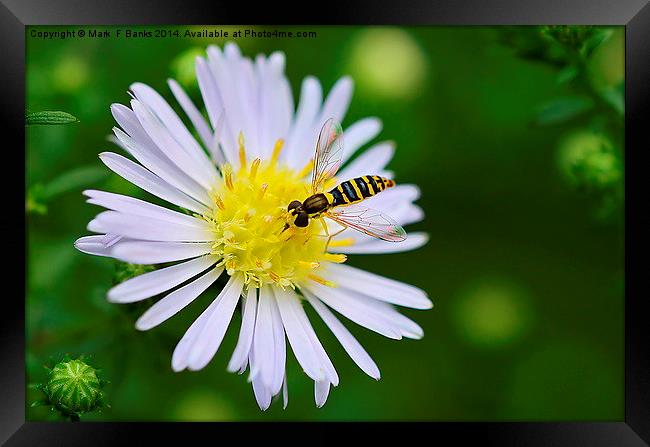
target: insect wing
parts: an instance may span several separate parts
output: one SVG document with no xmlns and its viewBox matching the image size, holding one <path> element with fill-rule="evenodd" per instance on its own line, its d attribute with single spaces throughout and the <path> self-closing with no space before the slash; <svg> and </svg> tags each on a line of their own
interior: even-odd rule
<svg viewBox="0 0 650 447">
<path fill-rule="evenodd" d="M 333 210 L 329 211 L 324 215 L 343 226 L 352 228 L 370 236 L 391 242 L 400 242 L 405 240 L 407 236 L 406 231 L 390 217 L 376 210 L 356 205 L 352 205 L 340 210 Z"/>
<path fill-rule="evenodd" d="M 341 164 L 343 152 L 343 138 L 341 125 L 330 117 L 324 124 L 321 129 L 317 143 L 314 162 L 314 167 L 312 175 L 312 192 L 315 194 L 319 192 L 327 180 L 335 176 Z"/>
</svg>

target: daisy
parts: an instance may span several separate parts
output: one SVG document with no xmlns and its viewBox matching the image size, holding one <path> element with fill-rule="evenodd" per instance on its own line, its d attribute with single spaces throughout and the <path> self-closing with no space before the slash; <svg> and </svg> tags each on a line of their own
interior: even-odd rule
<svg viewBox="0 0 650 447">
<path fill-rule="evenodd" d="M 321 407 L 340 378 L 303 309 L 307 303 L 326 324 L 355 363 L 374 380 L 381 378 L 377 365 L 332 310 L 362 326 L 392 339 L 423 337 L 422 328 L 398 312 L 394 305 L 425 309 L 433 307 L 424 290 L 346 265 L 347 254 L 402 252 L 424 246 L 428 236 L 412 232 L 404 242 L 387 242 L 347 229 L 328 242 L 321 222 L 312 222 L 306 227 L 283 230 L 290 201 L 306 199 L 316 139 L 324 121 L 343 119 L 351 99 L 353 82 L 347 76 L 338 80 L 323 102 L 321 84 L 311 76 L 303 81 L 297 109 L 284 70 L 286 57 L 280 52 L 252 59 L 243 57 L 235 43 L 227 43 L 223 49 L 210 45 L 206 58 L 196 58 L 196 73 L 208 121 L 176 81 L 168 80 L 170 90 L 196 131 L 198 141 L 162 96 L 144 83 L 132 84 L 130 107 L 115 103 L 110 109 L 119 127 L 114 128 L 115 141 L 135 160 L 108 151 L 99 155 L 105 165 L 121 177 L 172 205 L 173 210 L 124 195 L 94 190 L 84 191 L 89 203 L 105 208 L 86 227 L 96 235 L 79 238 L 74 245 L 82 252 L 137 264 L 175 263 L 120 283 L 108 291 L 109 302 L 130 303 L 164 295 L 137 320 L 136 329 L 148 330 L 166 321 L 193 301 L 222 275 L 228 275 L 227 284 L 179 340 L 172 357 L 173 371 L 200 370 L 210 362 L 218 350 L 237 306 L 241 301 L 242 317 L 238 341 L 228 365 L 228 371 L 242 373 L 247 370 L 259 408 L 266 411 L 273 397 L 282 393 L 285 407 L 288 399 L 285 369 L 287 341 L 304 372 L 315 382 L 315 404 Z M 422 220 L 424 211 L 413 203 L 421 194 L 415 185 L 399 185 L 363 202 L 373 208 L 391 215 L 400 226 Z M 376 143 L 342 168 L 335 178 L 342 180 L 370 174 L 392 178 L 386 166 L 395 152 L 392 142 Z M 345 129 L 344 163 L 381 131 L 381 122 L 375 118 L 364 118 Z"/>
</svg>

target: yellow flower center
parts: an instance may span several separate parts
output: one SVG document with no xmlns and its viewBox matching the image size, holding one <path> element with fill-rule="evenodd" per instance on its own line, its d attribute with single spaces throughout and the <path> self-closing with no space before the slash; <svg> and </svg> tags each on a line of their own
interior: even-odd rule
<svg viewBox="0 0 650 447">
<path fill-rule="evenodd" d="M 256 159 L 249 163 L 246 158 L 242 136 L 240 134 L 240 167 L 236 171 L 229 163 L 222 166 L 222 181 L 211 191 L 214 204 L 212 215 L 203 216 L 213 224 L 215 236 L 212 253 L 223 258 L 221 262 L 228 274 L 242 273 L 247 287 L 259 287 L 265 284 L 294 288 L 301 282 L 309 279 L 333 286 L 319 276 L 317 271 L 323 261 L 343 262 L 347 259 L 344 255 L 326 253 L 327 236 L 320 219 L 310 219 L 308 227 L 300 228 L 293 225 L 293 218 L 287 210 L 288 204 L 294 200 L 302 201 L 312 193 L 306 176 L 311 170 L 312 162 L 299 172 L 277 161 L 283 142 L 278 139 L 271 159 L 267 161 Z"/>
</svg>

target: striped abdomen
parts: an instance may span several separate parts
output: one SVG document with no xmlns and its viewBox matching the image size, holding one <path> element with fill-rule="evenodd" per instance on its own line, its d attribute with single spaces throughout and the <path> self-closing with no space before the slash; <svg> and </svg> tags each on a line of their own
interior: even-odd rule
<svg viewBox="0 0 650 447">
<path fill-rule="evenodd" d="M 367 198 L 371 197 L 388 188 L 395 186 L 395 181 L 379 176 L 362 176 L 343 182 L 328 192 L 331 194 L 331 206 L 341 206 L 359 202 Z"/>
</svg>

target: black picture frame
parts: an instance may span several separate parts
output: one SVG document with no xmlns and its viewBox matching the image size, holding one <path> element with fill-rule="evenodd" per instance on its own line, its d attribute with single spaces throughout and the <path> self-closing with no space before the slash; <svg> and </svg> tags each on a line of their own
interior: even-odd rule
<svg viewBox="0 0 650 447">
<path fill-rule="evenodd" d="M 503 446 L 641 446 L 650 440 L 650 357 L 646 342 L 650 333 L 644 303 L 649 297 L 643 276 L 643 245 L 637 240 L 648 221 L 641 203 L 644 165 L 640 161 L 641 154 L 650 148 L 646 113 L 650 90 L 650 7 L 647 0 L 440 0 L 382 3 L 368 1 L 325 8 L 314 16 L 314 5 L 291 6 L 294 12 L 304 10 L 304 17 L 293 16 L 273 2 L 261 4 L 187 0 L 182 1 L 86 0 L 0 0 L 0 29 L 3 61 L 0 65 L 0 84 L 3 106 L 0 110 L 5 131 L 4 154 L 21 154 L 19 147 L 24 146 L 25 76 L 25 26 L 30 25 L 252 23 L 264 21 L 276 23 L 435 25 L 493 25 L 574 24 L 623 25 L 626 30 L 626 103 L 625 126 L 626 131 L 625 284 L 625 418 L 621 421 L 583 422 L 497 422 L 451 423 L 410 424 L 405 430 L 417 430 L 433 442 L 452 436 L 456 445 L 466 441 Z M 5 291 L 4 302 L 0 315 L 0 441 L 12 445 L 125 445 L 151 443 L 153 434 L 169 441 L 176 438 L 180 441 L 215 436 L 214 442 L 221 442 L 234 431 L 246 429 L 240 424 L 89 423 L 49 423 L 25 421 L 25 309 L 17 294 Z M 18 258 L 8 262 L 25 272 L 26 241 L 21 247 L 17 234 L 26 235 L 23 208 L 23 198 L 15 185 L 24 179 L 24 172 L 15 166 L 1 176 L 15 213 L 6 212 L 1 220 L 6 245 L 18 253 Z M 21 284 L 18 275 L 5 270 L 5 283 Z M 313 438 L 322 428 L 311 426 L 309 437 Z M 14 145 L 5 142 L 8 135 L 17 136 Z M 263 430 L 268 435 L 277 430 L 266 425 Z M 375 423 L 369 431 L 384 430 Z M 24 154 L 15 163 L 24 162 Z M 21 285 L 25 292 L 26 278 Z M 344 429 L 353 430 L 345 423 Z"/>
</svg>

